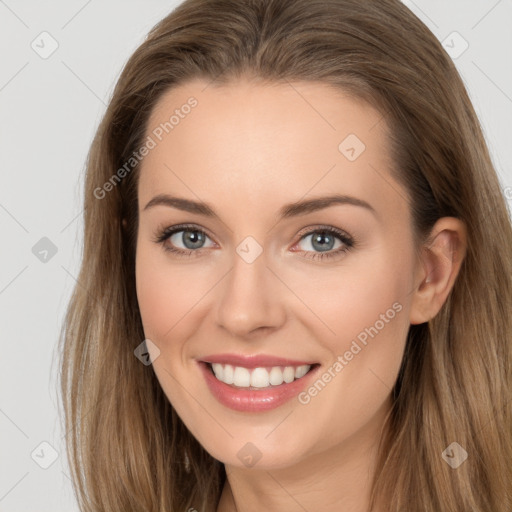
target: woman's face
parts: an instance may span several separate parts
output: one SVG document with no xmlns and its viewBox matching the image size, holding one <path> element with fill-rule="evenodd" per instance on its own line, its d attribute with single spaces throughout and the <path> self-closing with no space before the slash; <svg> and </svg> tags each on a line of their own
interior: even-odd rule
<svg viewBox="0 0 512 512">
<path fill-rule="evenodd" d="M 217 88 L 196 80 L 169 91 L 152 112 L 146 135 L 147 153 L 142 163 L 139 185 L 139 223 L 136 259 L 137 294 L 145 333 L 154 360 L 152 365 L 162 388 L 186 426 L 212 456 L 232 466 L 270 468 L 285 467 L 327 452 L 346 454 L 349 447 L 362 447 L 374 442 L 391 403 L 390 394 L 398 374 L 410 322 L 411 298 L 419 273 L 406 190 L 392 178 L 384 121 L 377 111 L 324 84 L 257 85 L 242 81 Z M 212 362 L 223 383 L 210 370 Z"/>
</svg>

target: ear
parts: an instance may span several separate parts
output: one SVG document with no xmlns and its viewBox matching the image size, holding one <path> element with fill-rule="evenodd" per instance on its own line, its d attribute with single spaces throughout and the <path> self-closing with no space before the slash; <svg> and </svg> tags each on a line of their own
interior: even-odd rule
<svg viewBox="0 0 512 512">
<path fill-rule="evenodd" d="M 122 221 L 122 226 L 125 231 L 127 227 L 127 222 L 126 218 L 123 218 Z"/>
<path fill-rule="evenodd" d="M 410 312 L 410 324 L 420 324 L 428 321 L 438 313 L 449 294 L 452 288 L 466 254 L 467 240 L 467 231 L 464 223 L 459 219 L 452 217 L 443 217 L 437 221 L 432 229 L 427 242 L 420 248 L 420 256 L 415 277 L 416 286 L 413 295 Z"/>
</svg>

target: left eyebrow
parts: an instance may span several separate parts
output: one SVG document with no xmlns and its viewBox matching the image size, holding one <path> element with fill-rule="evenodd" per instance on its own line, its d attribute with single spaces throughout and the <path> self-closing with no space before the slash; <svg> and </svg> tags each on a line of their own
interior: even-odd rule
<svg viewBox="0 0 512 512">
<path fill-rule="evenodd" d="M 364 208 L 377 215 L 376 211 L 370 204 L 363 200 L 352 196 L 335 194 L 296 202 L 285 205 L 279 210 L 279 218 L 284 219 L 298 216 L 306 214 L 339 204 L 346 204 Z M 167 194 L 159 194 L 151 199 L 144 208 L 145 210 L 158 205 L 162 205 L 213 218 L 219 218 L 212 207 L 206 203 L 196 201 L 188 199 L 171 196 Z"/>
<path fill-rule="evenodd" d="M 377 215 L 375 209 L 367 202 L 358 198 L 351 196 L 334 194 L 334 195 L 326 196 L 297 202 L 286 205 L 280 210 L 280 218 L 287 218 L 302 215 L 326 208 L 338 204 L 346 204 L 364 208 Z"/>
</svg>

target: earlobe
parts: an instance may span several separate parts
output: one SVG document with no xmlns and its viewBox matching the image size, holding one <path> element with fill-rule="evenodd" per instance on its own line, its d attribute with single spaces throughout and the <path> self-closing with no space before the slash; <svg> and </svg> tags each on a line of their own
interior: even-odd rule
<svg viewBox="0 0 512 512">
<path fill-rule="evenodd" d="M 421 260 L 418 266 L 417 279 L 410 310 L 410 324 L 420 324 L 428 321 L 438 313 L 452 289 L 466 253 L 467 239 L 467 233 L 465 225 L 461 220 L 451 217 L 443 217 L 437 221 L 432 230 L 427 243 L 421 249 Z"/>
</svg>

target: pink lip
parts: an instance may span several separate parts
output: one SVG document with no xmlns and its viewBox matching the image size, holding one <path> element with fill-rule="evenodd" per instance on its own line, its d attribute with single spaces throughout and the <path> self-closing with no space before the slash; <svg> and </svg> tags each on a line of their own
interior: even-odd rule
<svg viewBox="0 0 512 512">
<path fill-rule="evenodd" d="M 312 366 L 316 362 L 294 360 L 263 354 L 248 356 L 233 354 L 218 354 L 216 355 L 206 356 L 200 359 L 202 362 L 227 364 L 244 367 L 250 369 L 260 367 L 285 366 L 300 366 L 308 364 Z"/>
<path fill-rule="evenodd" d="M 318 372 L 320 365 L 315 366 L 303 377 L 292 382 L 257 390 L 238 388 L 224 383 L 220 381 L 214 376 L 210 367 L 206 362 L 198 361 L 200 369 L 213 396 L 223 405 L 237 411 L 244 412 L 264 412 L 279 407 L 297 395 L 307 387 Z M 282 364 L 273 364 L 270 366 L 279 366 Z M 271 360 L 275 363 L 276 357 Z"/>
</svg>

